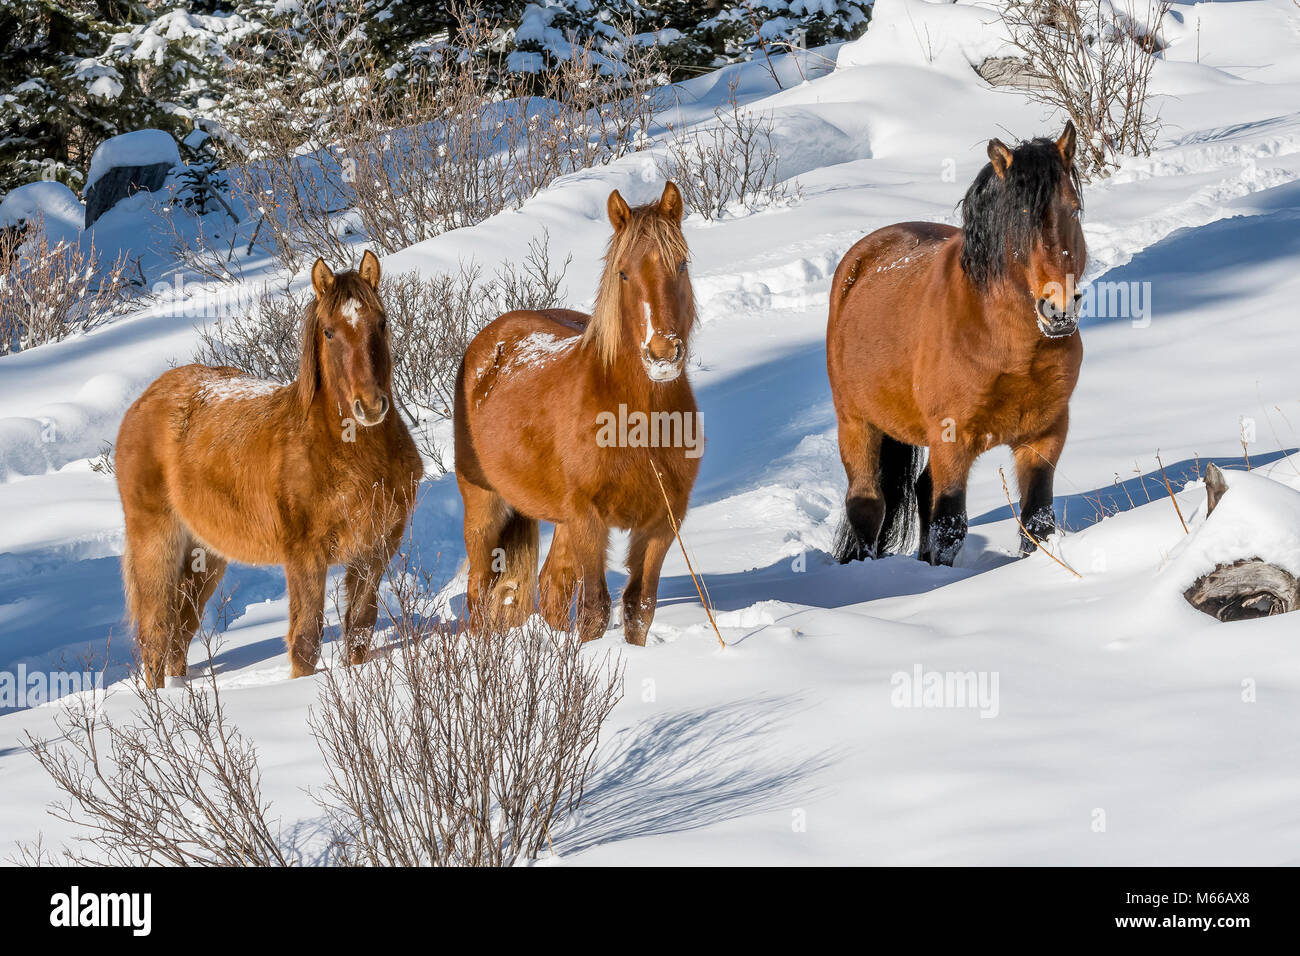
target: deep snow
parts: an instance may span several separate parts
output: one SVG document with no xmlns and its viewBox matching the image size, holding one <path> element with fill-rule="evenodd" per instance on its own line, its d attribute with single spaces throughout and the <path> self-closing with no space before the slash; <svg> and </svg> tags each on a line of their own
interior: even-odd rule
<svg viewBox="0 0 1300 956">
<path fill-rule="evenodd" d="M 823 359 L 828 278 L 843 251 L 872 228 L 908 218 L 955 221 L 957 200 L 983 163 L 985 141 L 1059 132 L 1061 120 L 1016 92 L 989 89 L 969 63 L 997 48 L 974 5 L 879 0 L 868 35 L 838 50 L 810 53 L 807 83 L 787 60 L 781 91 L 758 63 L 739 68 L 742 98 L 775 116 L 784 168 L 802 187 L 801 203 L 711 225 L 695 218 L 687 226 L 701 316 L 691 371 L 708 442 L 683 534 L 709 587 L 728 648 L 719 651 L 678 552 L 669 554 L 649 646 L 625 648 L 616 629 L 591 651 L 621 650 L 627 663 L 627 696 L 615 711 L 582 814 L 555 836 L 555 853 L 569 863 L 1294 863 L 1300 831 L 1300 666 L 1294 615 L 1223 626 L 1190 608 L 1179 594 L 1206 560 L 1273 538 L 1279 555 L 1298 544 L 1276 505 L 1300 485 L 1300 392 L 1295 317 L 1300 281 L 1300 11 L 1288 0 L 1175 5 L 1168 49 L 1152 78 L 1165 126 L 1157 152 L 1085 191 L 1089 277 L 1149 289 L 1150 320 L 1100 316 L 1084 320 L 1085 361 L 1055 492 L 1067 533 L 1052 546 L 1078 579 L 1041 554 L 1014 561 L 1016 537 L 999 476 L 1006 450 L 983 455 L 970 476 L 971 533 L 955 569 L 932 569 L 905 557 L 840 568 L 826 558 L 844 490 Z M 151 379 L 194 350 L 193 320 L 156 310 L 0 362 L 0 669 L 51 669 L 91 648 L 125 660 L 119 568 L 121 517 L 112 481 L 89 468 L 128 405 Z M 286 681 L 284 577 L 278 568 L 232 568 L 235 613 L 216 663 L 233 718 L 259 744 L 265 789 L 285 827 L 310 843 L 317 812 L 303 791 L 324 773 L 304 723 L 316 680 Z M 645 202 L 663 186 L 642 154 L 564 179 L 523 207 L 385 258 L 384 271 L 448 269 L 471 257 L 488 267 L 519 256 L 545 229 L 574 255 L 567 282 L 574 305 L 589 304 L 608 230 L 602 211 L 610 188 Z M 45 706 L 0 716 L 0 847 L 44 830 L 47 844 L 67 835 L 43 810 L 54 791 L 21 744 L 23 732 L 51 733 L 53 712 Z M 451 576 L 461 558 L 459 494 L 448 477 L 426 483 L 411 535 Z M 1210 459 L 1236 471 L 1222 509 L 1205 521 L 1203 488 L 1193 480 L 1177 497 L 1194 536 L 1187 537 L 1163 486 L 1156 454 L 1179 489 Z M 978 707 L 919 707 L 919 676 L 974 672 L 988 693 Z M 679 86 L 681 121 L 703 120 L 727 93 L 726 75 L 712 74 Z M 101 219 L 101 248 L 136 241 L 153 213 L 136 200 Z M 115 714 L 130 704 L 121 693 L 108 699 Z M 838 57 L 829 73 L 812 59 Z"/>
</svg>

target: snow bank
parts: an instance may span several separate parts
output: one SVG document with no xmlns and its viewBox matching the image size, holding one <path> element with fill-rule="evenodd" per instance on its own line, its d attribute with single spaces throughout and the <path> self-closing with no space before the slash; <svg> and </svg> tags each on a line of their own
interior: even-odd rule
<svg viewBox="0 0 1300 956">
<path fill-rule="evenodd" d="M 871 25 L 863 36 L 842 46 L 836 65 L 842 69 L 872 65 L 893 64 L 931 67 L 967 78 L 972 69 L 989 57 L 1012 54 L 1007 32 L 1001 21 L 999 11 L 985 6 L 973 6 L 961 3 L 933 3 L 926 0 L 879 0 L 874 4 Z"/>
<path fill-rule="evenodd" d="M 84 188 L 88 192 L 96 182 L 112 169 L 119 167 L 136 166 L 146 166 L 164 163 L 177 166 L 181 160 L 176 142 L 169 133 L 159 130 L 137 130 L 107 139 L 97 147 L 93 155 Z"/>
<path fill-rule="evenodd" d="M 8 193 L 0 204 L 0 228 L 16 225 L 21 222 L 32 222 L 41 219 L 51 242 L 74 241 L 79 236 L 85 216 L 84 206 L 70 188 L 56 181 L 38 181 L 21 186 Z"/>
<path fill-rule="evenodd" d="M 1218 566 L 1248 559 L 1259 559 L 1282 568 L 1300 578 L 1300 493 L 1282 482 L 1254 472 L 1223 471 L 1229 486 L 1212 514 L 1206 517 L 1204 504 L 1189 525 L 1191 533 L 1174 551 L 1162 574 L 1182 590 Z"/>
</svg>

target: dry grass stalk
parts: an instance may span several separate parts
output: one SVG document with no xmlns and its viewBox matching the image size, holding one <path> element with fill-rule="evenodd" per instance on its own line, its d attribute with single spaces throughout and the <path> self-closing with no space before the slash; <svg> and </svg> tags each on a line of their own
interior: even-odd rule
<svg viewBox="0 0 1300 956">
<path fill-rule="evenodd" d="M 674 534 L 703 607 L 721 648 L 725 649 L 726 645 L 721 635 L 715 619 L 706 589 L 694 569 L 679 531 L 679 526 L 674 514 L 660 475 L 656 468 L 655 475 L 660 487 Z"/>
<path fill-rule="evenodd" d="M 999 471 L 1005 496 L 1011 511 L 1022 533 L 1043 553 L 1075 577 L 1081 579 L 1082 575 L 1071 567 L 1045 547 L 1043 543 L 1028 531 L 1017 512 L 1011 498 L 1004 471 L 1000 466 Z"/>
<path fill-rule="evenodd" d="M 1162 461 L 1157 451 L 1156 459 L 1161 471 L 1163 481 L 1170 499 L 1173 504 L 1185 534 L 1190 533 L 1183 516 L 1179 505 L 1173 491 Z"/>
</svg>

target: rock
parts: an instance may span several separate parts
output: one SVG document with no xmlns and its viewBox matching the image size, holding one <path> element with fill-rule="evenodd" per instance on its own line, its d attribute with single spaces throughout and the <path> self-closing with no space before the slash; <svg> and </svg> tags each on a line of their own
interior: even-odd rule
<svg viewBox="0 0 1300 956">
<path fill-rule="evenodd" d="M 138 130 L 110 138 L 99 145 L 92 156 L 85 187 L 85 224 L 87 228 L 118 202 L 141 191 L 156 191 L 164 185 L 172 168 L 181 162 L 177 144 L 169 133 L 159 130 Z"/>
<path fill-rule="evenodd" d="M 85 225 L 88 229 L 96 220 L 120 201 L 141 191 L 156 191 L 162 187 L 173 167 L 172 163 L 158 163 L 145 166 L 129 166 L 115 167 L 103 175 L 85 194 Z"/>
</svg>

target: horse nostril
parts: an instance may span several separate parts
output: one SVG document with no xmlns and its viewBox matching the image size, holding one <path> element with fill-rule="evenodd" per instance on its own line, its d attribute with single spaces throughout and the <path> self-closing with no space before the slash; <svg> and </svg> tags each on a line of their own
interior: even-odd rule
<svg viewBox="0 0 1300 956">
<path fill-rule="evenodd" d="M 675 365 L 682 359 L 682 346 L 680 341 L 674 341 L 674 353 L 672 361 Z"/>
<path fill-rule="evenodd" d="M 352 406 L 355 417 L 361 420 L 364 420 L 365 416 L 361 403 L 359 399 L 354 399 L 353 406 Z"/>
<path fill-rule="evenodd" d="M 380 409 L 380 415 L 382 416 L 386 414 L 390 405 L 388 397 L 386 396 L 381 396 Z"/>
</svg>

